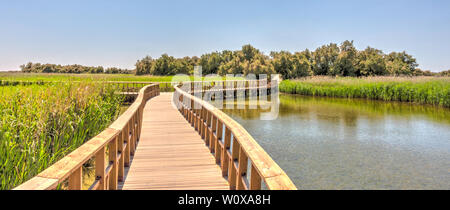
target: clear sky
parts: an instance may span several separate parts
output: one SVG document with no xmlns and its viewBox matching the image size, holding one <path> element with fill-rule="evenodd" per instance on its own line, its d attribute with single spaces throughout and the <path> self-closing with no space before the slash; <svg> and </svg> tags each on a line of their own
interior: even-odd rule
<svg viewBox="0 0 450 210">
<path fill-rule="evenodd" d="M 147 55 L 157 58 L 164 52 L 177 57 L 200 55 L 206 52 L 219 51 L 226 49 L 236 50 L 245 44 L 251 44 L 266 53 L 279 50 L 300 51 L 308 48 L 313 50 L 320 46 L 331 42 L 340 43 L 345 40 L 354 40 L 357 49 L 365 49 L 368 45 L 382 50 L 386 53 L 405 50 L 416 58 L 422 69 L 437 71 L 450 69 L 450 1 L 446 0 L 316 0 L 300 1 L 228 0 L 224 1 L 202 0 L 169 1 L 107 0 L 0 0 L 0 70 L 15 70 L 28 61 L 44 63 L 69 64 L 76 64 L 111 67 L 134 68 L 135 61 Z"/>
</svg>

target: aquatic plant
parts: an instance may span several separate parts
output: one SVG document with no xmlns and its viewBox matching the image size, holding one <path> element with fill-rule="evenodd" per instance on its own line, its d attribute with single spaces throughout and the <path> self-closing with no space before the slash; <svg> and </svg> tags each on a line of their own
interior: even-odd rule
<svg viewBox="0 0 450 210">
<path fill-rule="evenodd" d="M 81 82 L 83 83 L 52 83 L 43 85 L 7 86 L 0 87 L 1 92 L 0 105 L 0 189 L 11 189 L 34 176 L 69 153 L 100 132 L 105 128 L 118 116 L 122 101 L 122 96 L 114 94 L 114 90 L 99 83 Z"/>
<path fill-rule="evenodd" d="M 280 91 L 286 93 L 306 95 L 351 98 L 362 98 L 389 101 L 397 101 L 436 105 L 446 107 L 450 107 L 450 78 L 446 77 L 378 77 L 356 78 L 342 78 L 320 77 L 314 77 L 300 80 L 286 80 L 280 83 Z"/>
</svg>

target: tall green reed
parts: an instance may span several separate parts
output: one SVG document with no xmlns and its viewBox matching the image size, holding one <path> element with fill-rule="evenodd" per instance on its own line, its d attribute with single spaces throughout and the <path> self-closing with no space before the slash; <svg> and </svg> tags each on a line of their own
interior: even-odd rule
<svg viewBox="0 0 450 210">
<path fill-rule="evenodd" d="M 85 82 L 76 84 L 70 83 L 46 84 L 48 85 L 8 86 L 0 87 L 0 138 L 0 189 L 11 189 L 36 175 L 43 170 L 57 161 L 106 128 L 118 115 L 122 101 L 122 96 L 116 95 L 113 89 L 104 85 Z"/>
<path fill-rule="evenodd" d="M 342 78 L 338 79 L 324 78 L 316 78 L 293 81 L 287 80 L 283 81 L 280 85 L 280 91 L 287 93 L 306 95 L 351 98 L 362 98 L 389 101 L 394 101 L 411 102 L 423 104 L 440 105 L 438 106 L 450 107 L 450 80 L 447 78 L 398 78 L 389 77 L 383 78 Z"/>
</svg>

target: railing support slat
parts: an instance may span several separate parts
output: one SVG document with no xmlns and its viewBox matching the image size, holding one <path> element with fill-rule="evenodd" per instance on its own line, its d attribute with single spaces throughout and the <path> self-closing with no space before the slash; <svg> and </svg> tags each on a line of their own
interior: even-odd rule
<svg viewBox="0 0 450 210">
<path fill-rule="evenodd" d="M 235 139 L 237 138 L 233 137 L 233 143 L 231 157 L 229 160 L 229 166 L 230 164 L 229 171 L 229 179 L 230 189 L 236 189 L 236 184 L 237 176 L 236 178 L 237 172 L 237 168 L 235 162 L 236 161 L 238 161 L 239 153 L 240 149 L 239 148 L 239 142 Z"/>
<path fill-rule="evenodd" d="M 122 131 L 124 138 L 124 144 L 126 144 L 124 158 L 124 165 L 125 167 L 129 167 L 130 163 L 130 147 L 129 130 L 129 123 L 127 123 L 125 127 L 123 133 Z"/>
<path fill-rule="evenodd" d="M 99 185 L 97 189 L 99 190 L 103 190 L 106 189 L 106 185 L 105 168 L 105 148 L 103 148 L 96 154 L 95 159 L 95 165 L 96 175 L 96 179 L 99 180 Z"/>
<path fill-rule="evenodd" d="M 218 119 L 217 128 L 215 146 L 215 155 L 216 163 L 219 164 L 221 163 L 221 154 L 223 150 L 223 148 L 219 142 L 220 141 L 222 140 L 223 123 L 219 120 Z"/>
<path fill-rule="evenodd" d="M 211 114 L 210 112 L 206 110 L 206 120 L 205 137 L 205 144 L 208 146 L 209 145 L 211 129 L 210 126 L 211 128 Z"/>
<path fill-rule="evenodd" d="M 229 163 L 228 150 L 230 146 L 231 138 L 231 132 L 226 126 L 225 128 L 225 132 L 224 147 L 221 156 L 221 164 L 222 176 L 226 176 L 228 173 L 228 165 Z"/>
<path fill-rule="evenodd" d="M 245 174 L 247 171 L 247 167 L 248 159 L 242 147 L 241 147 L 239 152 L 238 165 L 237 180 L 237 188 L 238 190 L 242 190 L 245 189 L 245 184 L 242 180 L 242 178 Z"/>
<path fill-rule="evenodd" d="M 131 119 L 130 124 L 129 122 L 130 134 L 131 132 L 130 141 L 130 155 L 133 156 L 134 156 L 135 148 L 136 144 L 135 139 L 135 119 L 134 115 Z"/>
<path fill-rule="evenodd" d="M 123 181 L 124 175 L 124 168 L 125 164 L 124 159 L 124 154 L 125 154 L 123 146 L 124 144 L 123 130 L 118 136 L 118 153 L 120 153 L 120 156 L 118 166 L 118 179 L 119 181 Z"/>
<path fill-rule="evenodd" d="M 113 164 L 112 169 L 109 175 L 109 187 L 107 187 L 111 190 L 116 190 L 118 186 L 118 165 L 119 165 L 117 161 L 118 149 L 117 151 L 118 141 L 118 137 L 115 137 L 113 141 L 109 144 L 109 162 Z"/>
<path fill-rule="evenodd" d="M 82 188 L 82 167 L 79 167 L 69 176 L 68 185 L 69 190 L 81 190 Z"/>
<path fill-rule="evenodd" d="M 212 132 L 211 132 L 209 145 L 211 153 L 216 152 L 214 151 L 215 147 L 216 137 L 215 131 L 216 133 L 217 124 L 217 120 L 216 116 L 213 115 L 212 118 Z"/>
<path fill-rule="evenodd" d="M 261 178 L 256 169 L 254 165 L 252 164 L 251 168 L 250 189 L 251 190 L 260 190 L 261 188 Z"/>
</svg>

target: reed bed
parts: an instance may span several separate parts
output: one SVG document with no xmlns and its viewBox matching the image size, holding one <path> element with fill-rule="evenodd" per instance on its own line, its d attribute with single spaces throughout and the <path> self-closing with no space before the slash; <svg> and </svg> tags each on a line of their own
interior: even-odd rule
<svg viewBox="0 0 450 210">
<path fill-rule="evenodd" d="M 14 86 L 0 86 L 0 189 L 11 189 L 36 175 L 40 172 L 60 159 L 106 128 L 118 115 L 121 108 L 122 96 L 114 94 L 113 88 L 96 83 L 82 82 L 84 83 L 60 83 L 40 85 Z"/>
<path fill-rule="evenodd" d="M 287 93 L 316 96 L 340 97 L 345 98 L 362 98 L 389 101 L 396 101 L 435 105 L 437 106 L 450 107 L 450 77 L 378 77 L 356 78 L 311 77 L 297 80 L 286 80 L 281 82 L 279 91 Z"/>
<path fill-rule="evenodd" d="M 11 72 L 0 72 L 0 80 L 5 81 L 21 81 L 36 82 L 41 81 L 45 82 L 62 81 L 123 81 L 156 82 L 169 82 L 172 80 L 172 76 L 150 76 L 148 75 L 138 76 L 130 74 L 74 74 L 52 73 L 33 73 Z"/>
<path fill-rule="evenodd" d="M 0 86 L 35 83 L 54 82 L 87 81 L 85 82 L 98 81 L 104 81 L 139 82 L 171 82 L 174 76 L 167 76 L 145 75 L 119 74 L 75 74 L 53 73 L 34 73 L 12 72 L 0 72 Z M 226 77 L 219 76 L 215 77 L 202 77 L 201 80 L 219 80 L 226 79 Z M 190 81 L 199 80 L 200 79 L 193 76 L 189 76 Z M 234 80 L 243 79 L 242 77 L 233 77 L 228 79 Z"/>
</svg>

